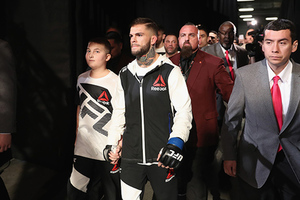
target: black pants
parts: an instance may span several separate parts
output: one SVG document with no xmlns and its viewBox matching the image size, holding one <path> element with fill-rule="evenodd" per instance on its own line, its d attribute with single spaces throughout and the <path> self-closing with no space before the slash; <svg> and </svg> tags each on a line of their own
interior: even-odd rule
<svg viewBox="0 0 300 200">
<path fill-rule="evenodd" d="M 183 164 L 178 171 L 179 193 L 179 199 L 195 199 L 199 200 L 203 199 L 207 199 L 208 194 L 207 193 L 208 189 L 210 190 L 212 195 L 214 199 L 219 199 L 220 195 L 218 187 L 218 181 L 217 172 L 213 164 L 215 157 L 215 152 L 218 146 L 210 146 L 206 147 L 193 148 L 187 147 L 184 153 L 184 160 Z"/>
<path fill-rule="evenodd" d="M 144 187 L 147 181 L 149 181 L 152 187 L 156 200 L 177 200 L 177 178 L 170 170 L 160 167 L 156 164 L 151 165 L 147 166 L 148 165 L 142 165 L 135 163 L 128 163 L 123 160 L 121 164 L 122 171 L 121 176 L 122 183 L 121 181 L 122 198 L 125 200 L 142 199 Z"/>
<path fill-rule="evenodd" d="M 277 156 L 269 177 L 263 187 L 258 189 L 252 187 L 245 182 L 240 178 L 238 178 L 239 180 L 241 192 L 240 197 L 241 200 L 300 200 L 300 185 L 296 178 L 296 177 L 289 164 L 282 150 L 277 155 Z"/>
<path fill-rule="evenodd" d="M 68 183 L 68 200 L 99 200 L 104 195 L 104 200 L 120 200 L 121 196 L 120 183 L 119 172 L 115 171 L 113 174 L 113 165 L 105 161 L 95 160 L 78 156 L 76 156 L 75 159 L 76 161 L 74 162 L 73 169 L 70 179 Z"/>
</svg>

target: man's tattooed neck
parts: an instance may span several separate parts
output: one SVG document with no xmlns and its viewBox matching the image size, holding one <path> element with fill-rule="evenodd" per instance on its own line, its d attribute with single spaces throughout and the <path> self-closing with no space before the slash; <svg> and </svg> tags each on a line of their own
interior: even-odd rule
<svg viewBox="0 0 300 200">
<path fill-rule="evenodd" d="M 138 57 L 137 60 L 138 65 L 141 67 L 147 67 L 151 65 L 155 59 L 156 55 L 155 49 L 153 45 L 145 56 L 144 54 L 142 57 Z"/>
</svg>

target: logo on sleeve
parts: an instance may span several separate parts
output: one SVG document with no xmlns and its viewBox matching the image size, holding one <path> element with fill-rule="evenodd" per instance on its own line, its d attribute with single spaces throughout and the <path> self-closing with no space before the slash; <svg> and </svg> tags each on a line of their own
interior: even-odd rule
<svg viewBox="0 0 300 200">
<path fill-rule="evenodd" d="M 158 75 L 158 76 L 154 83 L 153 82 L 153 86 L 151 88 L 152 91 L 165 91 L 167 90 L 165 82 L 163 79 L 162 75 Z"/>
</svg>

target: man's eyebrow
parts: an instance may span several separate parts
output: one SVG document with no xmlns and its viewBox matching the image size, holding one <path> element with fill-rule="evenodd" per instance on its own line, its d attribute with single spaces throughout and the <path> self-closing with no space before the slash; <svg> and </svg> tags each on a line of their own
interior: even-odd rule
<svg viewBox="0 0 300 200">
<path fill-rule="evenodd" d="M 276 41 L 288 41 L 288 39 L 286 38 L 281 38 L 283 39 L 279 39 Z M 274 41 L 276 40 L 272 39 L 271 39 L 268 38 L 263 40 L 267 41 Z"/>
</svg>

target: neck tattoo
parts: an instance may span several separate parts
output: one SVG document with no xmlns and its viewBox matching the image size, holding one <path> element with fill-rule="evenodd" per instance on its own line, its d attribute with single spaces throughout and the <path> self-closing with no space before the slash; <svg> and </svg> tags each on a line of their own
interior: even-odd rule
<svg viewBox="0 0 300 200">
<path fill-rule="evenodd" d="M 137 58 L 137 62 L 140 67 L 146 67 L 150 66 L 153 62 L 155 58 L 156 53 L 155 50 L 154 46 L 152 46 L 148 52 L 148 53 L 142 56 Z"/>
</svg>

